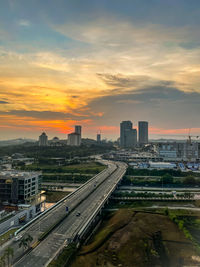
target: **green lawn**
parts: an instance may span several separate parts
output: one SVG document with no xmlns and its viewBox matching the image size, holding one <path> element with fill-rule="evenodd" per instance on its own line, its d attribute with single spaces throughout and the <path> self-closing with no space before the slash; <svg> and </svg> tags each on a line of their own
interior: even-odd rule
<svg viewBox="0 0 200 267">
<path fill-rule="evenodd" d="M 25 167 L 25 170 L 40 170 L 45 172 L 64 173 L 92 173 L 92 174 L 101 172 L 102 170 L 106 168 L 106 167 L 95 162 L 89 162 L 91 163 L 87 163 L 68 165 L 64 166 L 41 164 L 33 164 Z"/>
<path fill-rule="evenodd" d="M 15 228 L 10 230 L 4 234 L 0 236 L 0 245 L 1 245 L 8 241 L 9 240 L 11 233 L 13 236 L 14 232 L 19 228 Z"/>
</svg>

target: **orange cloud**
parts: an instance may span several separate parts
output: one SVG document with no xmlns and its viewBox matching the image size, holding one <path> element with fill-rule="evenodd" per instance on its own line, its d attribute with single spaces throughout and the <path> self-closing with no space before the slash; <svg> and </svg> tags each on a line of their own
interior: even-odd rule
<svg viewBox="0 0 200 267">
<path fill-rule="evenodd" d="M 17 129 L 19 129 L 29 131 L 49 131 L 49 132 L 53 131 L 57 131 L 58 133 L 62 133 L 66 134 L 72 132 L 74 129 L 74 125 L 79 124 L 86 126 L 90 124 L 92 120 L 86 119 L 80 121 L 74 120 L 39 120 L 34 118 L 26 117 L 21 117 L 8 115 L 2 116 L 1 114 L 0 119 L 2 123 L 0 126 L 0 128 Z"/>
</svg>

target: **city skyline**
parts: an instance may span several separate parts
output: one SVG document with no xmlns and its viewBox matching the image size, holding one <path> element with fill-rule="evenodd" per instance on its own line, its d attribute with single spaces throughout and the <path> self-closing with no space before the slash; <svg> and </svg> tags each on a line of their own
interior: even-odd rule
<svg viewBox="0 0 200 267">
<path fill-rule="evenodd" d="M 132 121 L 135 129 L 138 121 L 149 121 L 149 137 L 154 139 L 164 137 L 182 139 L 187 138 L 191 128 L 191 135 L 200 135 L 200 120 L 199 116 L 200 90 L 199 65 L 200 47 L 200 3 L 196 0 L 187 1 L 177 0 L 170 1 L 158 0 L 128 0 L 124 1 L 114 0 L 107 1 L 87 0 L 83 2 L 79 0 L 69 1 L 49 1 L 1 0 L 0 8 L 0 140 L 12 139 L 22 137 L 37 139 L 42 132 L 46 132 L 50 138 L 56 136 L 64 139 L 73 129 L 74 125 L 83 125 L 83 137 L 94 138 L 100 129 L 103 138 L 115 140 L 119 137 L 119 125 L 121 121 L 128 120 Z"/>
</svg>

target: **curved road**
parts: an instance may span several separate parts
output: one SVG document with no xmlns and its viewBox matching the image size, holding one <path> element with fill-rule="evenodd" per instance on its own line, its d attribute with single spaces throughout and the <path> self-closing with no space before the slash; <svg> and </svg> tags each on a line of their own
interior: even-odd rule
<svg viewBox="0 0 200 267">
<path fill-rule="evenodd" d="M 50 262 L 63 246 L 67 244 L 67 240 L 73 239 L 95 211 L 99 207 L 102 205 L 102 201 L 107 198 L 110 193 L 116 186 L 126 172 L 126 164 L 118 162 L 114 163 L 115 162 L 104 161 L 108 168 L 92 179 L 73 195 L 67 199 L 52 211 L 34 223 L 29 228 L 25 229 L 23 234 L 28 233 L 34 238 L 33 243 L 38 240 L 38 237 L 52 225 L 66 214 L 66 206 L 71 210 L 72 210 L 62 223 L 58 226 L 34 249 L 28 254 L 22 257 L 18 262 L 13 265 L 16 267 L 34 267 L 47 266 L 49 262 Z M 15 259 L 22 254 L 22 249 L 19 249 L 17 244 L 13 242 L 11 246 L 14 247 L 15 253 Z M 79 211 L 80 216 L 76 216 Z"/>
</svg>

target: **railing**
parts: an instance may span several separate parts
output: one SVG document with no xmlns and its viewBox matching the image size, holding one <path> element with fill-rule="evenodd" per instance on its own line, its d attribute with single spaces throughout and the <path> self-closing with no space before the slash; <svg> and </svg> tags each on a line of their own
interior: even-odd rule
<svg viewBox="0 0 200 267">
<path fill-rule="evenodd" d="M 93 213 L 88 219 L 78 232 L 74 237 L 74 238 L 78 237 L 79 238 L 83 237 L 82 236 L 88 228 L 88 227 L 95 218 L 104 205 L 107 200 L 108 200 L 110 196 L 113 192 L 116 189 L 117 185 L 123 177 L 126 171 L 126 169 L 120 176 L 120 178 L 118 180 L 109 191 L 106 196 L 101 202 L 98 207 L 97 207 Z"/>
<path fill-rule="evenodd" d="M 63 198 L 55 204 L 37 216 L 23 226 L 14 233 L 15 236 L 20 232 L 22 231 L 33 223 L 37 220 L 42 217 L 48 213 L 52 210 L 59 206 L 61 204 L 66 200 L 72 196 L 72 195 L 77 194 L 80 190 L 86 186 L 92 181 L 98 177 L 98 176 L 103 174 L 104 172 L 108 171 L 108 167 L 101 172 L 97 174 L 90 179 L 85 183 L 78 188 L 74 191 L 69 194 L 65 197 Z M 103 162 L 105 161 L 100 161 L 102 164 L 107 165 Z"/>
</svg>

